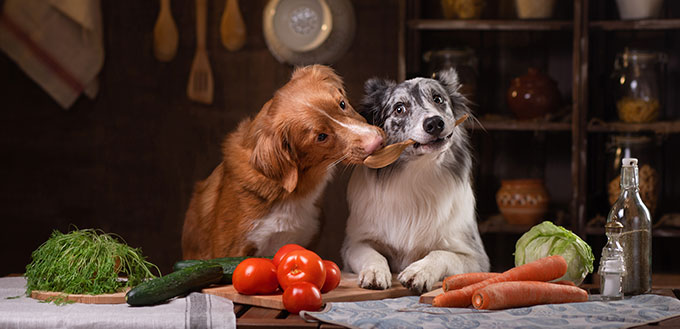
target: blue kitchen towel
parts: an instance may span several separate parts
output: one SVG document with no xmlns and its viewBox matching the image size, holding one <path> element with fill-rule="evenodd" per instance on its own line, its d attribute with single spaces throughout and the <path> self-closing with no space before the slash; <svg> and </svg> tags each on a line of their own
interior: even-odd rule
<svg viewBox="0 0 680 329">
<path fill-rule="evenodd" d="M 301 312 L 301 316 L 309 321 L 319 321 L 354 328 L 543 328 L 550 327 L 562 329 L 573 328 L 626 328 L 660 321 L 680 315 L 680 300 L 670 297 L 648 294 L 624 298 L 624 300 L 604 302 L 599 300 L 599 295 L 591 295 L 589 302 L 543 305 L 503 310 L 487 311 L 470 308 L 439 308 L 426 304 L 419 303 L 419 297 L 414 296 L 374 301 L 327 303 L 325 309 L 319 312 Z"/>
</svg>

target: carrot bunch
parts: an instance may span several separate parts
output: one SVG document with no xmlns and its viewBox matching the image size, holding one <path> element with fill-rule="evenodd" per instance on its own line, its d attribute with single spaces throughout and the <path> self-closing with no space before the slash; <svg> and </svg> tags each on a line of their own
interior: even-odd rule
<svg viewBox="0 0 680 329">
<path fill-rule="evenodd" d="M 472 305 L 478 309 L 499 309 L 528 306 L 551 303 L 563 303 L 588 301 L 588 292 L 568 282 L 551 283 L 547 282 L 561 277 L 567 272 L 567 264 L 563 257 L 558 255 L 552 255 L 511 269 L 502 273 L 491 273 L 483 272 L 454 275 L 446 278 L 443 285 L 444 292 L 434 298 L 432 305 L 439 307 L 465 307 Z"/>
</svg>

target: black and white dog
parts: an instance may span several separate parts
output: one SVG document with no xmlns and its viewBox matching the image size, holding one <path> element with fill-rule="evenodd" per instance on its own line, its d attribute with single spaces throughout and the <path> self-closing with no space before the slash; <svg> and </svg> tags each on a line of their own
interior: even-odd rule
<svg viewBox="0 0 680 329">
<path fill-rule="evenodd" d="M 468 133 L 462 126 L 455 127 L 455 120 L 470 112 L 465 99 L 458 91 L 460 86 L 456 72 L 452 69 L 438 73 L 434 79 L 416 78 L 397 84 L 392 81 L 373 79 L 366 81 L 361 113 L 368 122 L 383 128 L 387 135 L 386 145 L 411 139 L 417 142 L 405 150 L 397 161 L 383 169 L 372 169 L 362 166 L 355 169 L 350 179 L 347 192 L 350 215 L 347 222 L 346 235 L 342 250 L 345 268 L 359 274 L 358 283 L 362 288 L 385 289 L 391 286 L 391 272 L 399 273 L 398 279 L 404 286 L 417 293 L 431 290 L 433 284 L 448 275 L 489 270 L 489 261 L 479 234 L 476 219 L 475 198 L 471 184 L 471 158 Z"/>
</svg>

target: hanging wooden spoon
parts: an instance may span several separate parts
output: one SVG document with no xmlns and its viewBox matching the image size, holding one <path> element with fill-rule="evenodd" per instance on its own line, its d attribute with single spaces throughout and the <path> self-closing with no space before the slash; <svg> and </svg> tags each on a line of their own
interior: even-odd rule
<svg viewBox="0 0 680 329">
<path fill-rule="evenodd" d="M 242 48 L 246 40 L 246 30 L 244 22 L 238 6 L 238 0 L 227 0 L 226 3 L 221 20 L 220 28 L 221 42 L 225 48 L 231 51 L 236 51 Z"/>
<path fill-rule="evenodd" d="M 365 166 L 373 169 L 382 168 L 392 163 L 398 159 L 401 154 L 407 147 L 416 143 L 413 139 L 409 139 L 402 142 L 392 144 L 387 146 L 380 150 L 375 152 L 370 156 L 366 158 L 363 162 Z M 457 126 L 466 120 L 470 116 L 467 114 L 465 114 L 455 122 L 455 126 Z"/>
<path fill-rule="evenodd" d="M 153 31 L 153 45 L 154 55 L 160 62 L 169 62 L 174 58 L 177 52 L 178 44 L 178 31 L 171 13 L 170 0 L 160 0 L 160 10 Z"/>
</svg>

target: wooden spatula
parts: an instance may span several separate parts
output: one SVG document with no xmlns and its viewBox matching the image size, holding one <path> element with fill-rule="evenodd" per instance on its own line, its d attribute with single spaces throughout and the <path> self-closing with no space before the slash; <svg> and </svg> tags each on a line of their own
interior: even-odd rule
<svg viewBox="0 0 680 329">
<path fill-rule="evenodd" d="M 211 104 L 213 100 L 214 83 L 211 69 L 206 47 L 206 38 L 207 0 L 196 0 L 196 34 L 197 46 L 191 69 L 187 91 L 189 99 L 202 103 Z"/>
<path fill-rule="evenodd" d="M 227 0 L 221 20 L 220 29 L 221 42 L 225 48 L 231 51 L 236 51 L 242 48 L 246 40 L 246 28 L 241 14 L 239 9 L 238 0 Z"/>
<path fill-rule="evenodd" d="M 172 16 L 170 6 L 170 0 L 160 0 L 160 10 L 153 31 L 153 45 L 154 55 L 159 61 L 168 62 L 172 60 L 176 54 L 178 46 L 178 31 Z"/>
<path fill-rule="evenodd" d="M 403 151 L 409 146 L 417 142 L 409 138 L 408 140 L 401 142 L 389 145 L 380 150 L 375 152 L 370 156 L 363 161 L 364 165 L 368 167 L 373 169 L 382 168 L 392 163 L 397 160 Z M 468 114 L 465 114 L 455 122 L 455 126 L 456 126 L 465 121 L 469 116 Z"/>
</svg>

